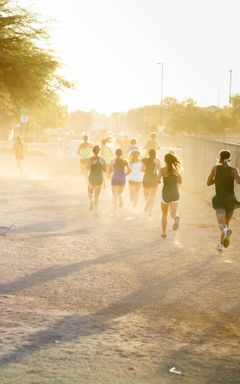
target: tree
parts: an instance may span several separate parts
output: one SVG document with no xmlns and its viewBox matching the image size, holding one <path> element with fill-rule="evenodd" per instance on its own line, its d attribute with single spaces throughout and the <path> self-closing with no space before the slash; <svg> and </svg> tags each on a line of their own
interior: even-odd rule
<svg viewBox="0 0 240 384">
<path fill-rule="evenodd" d="M 57 76 L 56 72 L 60 64 L 52 51 L 47 48 L 48 40 L 48 35 L 45 28 L 38 23 L 37 16 L 24 9 L 17 6 L 10 0 L 0 0 L 0 87 L 1 91 L 0 96 L 0 113 L 3 121 L 7 121 L 17 119 L 22 109 L 26 109 L 36 115 L 37 110 L 41 110 L 46 109 L 49 103 L 57 109 L 59 106 L 59 100 L 57 96 L 58 89 L 71 86 L 65 80 Z"/>
</svg>

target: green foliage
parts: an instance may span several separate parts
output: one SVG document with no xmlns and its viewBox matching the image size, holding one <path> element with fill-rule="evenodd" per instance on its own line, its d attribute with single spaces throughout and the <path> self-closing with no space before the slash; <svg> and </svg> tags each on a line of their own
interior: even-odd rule
<svg viewBox="0 0 240 384">
<path fill-rule="evenodd" d="M 38 118 L 38 112 L 48 114 L 49 102 L 51 106 L 50 110 L 56 114 L 58 110 L 61 115 L 61 109 L 57 95 L 58 90 L 62 88 L 70 85 L 56 75 L 56 71 L 60 64 L 51 50 L 47 49 L 48 37 L 46 30 L 38 22 L 37 17 L 24 9 L 18 7 L 10 0 L 0 0 L 0 106 L 0 113 L 2 120 L 18 119 L 22 109 L 27 110 L 31 117 L 37 122 Z M 52 113 L 49 118 L 52 119 Z"/>
<path fill-rule="evenodd" d="M 165 132 L 173 134 L 175 133 L 198 134 L 208 135 L 215 134 L 223 134 L 229 131 L 236 132 L 240 130 L 240 95 L 235 95 L 231 101 L 231 106 L 222 108 L 214 106 L 207 107 L 205 108 L 197 106 L 196 102 L 190 98 L 180 102 L 176 98 L 168 97 L 163 100 L 163 124 L 165 128 Z M 161 109 L 159 105 L 154 105 L 130 110 L 127 114 L 127 121 L 128 129 L 144 134 L 148 134 L 152 131 L 156 131 L 159 125 Z"/>
<path fill-rule="evenodd" d="M 69 124 L 70 128 L 74 130 L 76 133 L 79 132 L 85 131 L 91 124 L 93 122 L 92 113 L 79 110 L 76 110 L 71 113 L 69 117 Z"/>
</svg>

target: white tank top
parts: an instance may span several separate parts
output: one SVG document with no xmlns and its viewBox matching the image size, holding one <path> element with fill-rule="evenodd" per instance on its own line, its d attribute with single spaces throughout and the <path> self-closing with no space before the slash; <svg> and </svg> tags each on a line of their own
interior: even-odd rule
<svg viewBox="0 0 240 384">
<path fill-rule="evenodd" d="M 142 163 L 140 160 L 139 162 L 131 164 L 130 165 L 131 169 L 132 169 L 129 175 L 128 176 L 128 180 L 131 181 L 138 182 L 142 182 L 143 180 L 143 172 L 141 171 L 142 167 Z"/>
</svg>

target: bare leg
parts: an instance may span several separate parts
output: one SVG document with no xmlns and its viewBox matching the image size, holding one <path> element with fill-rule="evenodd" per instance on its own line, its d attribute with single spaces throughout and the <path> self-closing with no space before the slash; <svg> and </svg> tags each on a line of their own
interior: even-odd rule
<svg viewBox="0 0 240 384">
<path fill-rule="evenodd" d="M 97 211 L 99 203 L 99 198 L 101 190 L 101 186 L 96 186 L 94 189 L 94 196 L 93 207 L 96 215 L 97 215 Z"/>
<path fill-rule="evenodd" d="M 171 202 L 170 204 L 170 208 L 171 216 L 174 221 L 173 230 L 177 230 L 179 226 L 179 219 L 180 221 L 178 214 L 177 215 L 178 202 Z"/>
<path fill-rule="evenodd" d="M 133 205 L 134 199 L 134 185 L 130 183 L 129 182 L 129 186 L 130 200 Z"/>
<path fill-rule="evenodd" d="M 229 225 L 233 215 L 233 211 L 226 211 L 225 216 L 225 223 L 228 228 L 229 228 Z"/>
<path fill-rule="evenodd" d="M 124 186 L 118 186 L 118 195 L 119 207 L 121 208 L 123 205 L 123 201 L 122 194 L 124 190 Z"/>
<path fill-rule="evenodd" d="M 220 239 L 220 243 L 222 244 L 225 234 L 224 235 L 224 230 L 226 226 L 225 221 L 226 217 L 225 219 L 225 210 L 223 209 L 219 210 L 216 211 L 217 223 L 218 221 L 218 226 L 221 232 Z"/>
<path fill-rule="evenodd" d="M 149 207 L 149 201 L 150 193 L 150 189 L 148 188 L 144 188 L 144 196 L 146 204 L 145 207 L 145 211 L 148 211 Z"/>
<path fill-rule="evenodd" d="M 118 208 L 118 186 L 114 186 L 116 185 L 112 186 L 113 203 L 114 212 L 116 213 Z"/>
<path fill-rule="evenodd" d="M 136 207 L 139 197 L 140 187 L 141 189 L 141 183 L 139 183 L 135 185 L 134 188 L 135 192 L 134 193 L 134 197 L 133 204 L 134 208 Z"/>
<path fill-rule="evenodd" d="M 88 185 L 88 197 L 90 202 L 89 209 L 90 210 L 92 211 L 94 207 L 93 196 L 93 195 L 95 188 L 89 184 Z"/>
<path fill-rule="evenodd" d="M 167 217 L 169 204 L 165 204 L 161 203 L 162 217 L 162 235 L 164 236 L 166 235 L 167 223 Z"/>
</svg>

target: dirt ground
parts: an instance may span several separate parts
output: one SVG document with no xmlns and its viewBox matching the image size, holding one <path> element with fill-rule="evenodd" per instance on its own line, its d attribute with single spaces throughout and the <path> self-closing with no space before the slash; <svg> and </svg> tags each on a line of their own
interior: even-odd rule
<svg viewBox="0 0 240 384">
<path fill-rule="evenodd" d="M 233 233 L 231 245 L 220 255 L 215 248 L 219 236 L 212 207 L 198 197 L 183 190 L 180 207 L 181 225 L 177 232 L 172 231 L 170 221 L 167 239 L 161 239 L 160 195 L 156 203 L 154 217 L 144 215 L 141 202 L 138 212 L 132 212 L 128 205 L 128 190 L 125 195 L 126 204 L 118 218 L 111 216 L 111 195 L 108 189 L 102 192 L 100 217 L 96 218 L 88 212 L 88 202 L 84 182 L 77 176 L 68 177 L 61 161 L 51 162 L 47 159 L 28 159 L 26 166 L 28 178 L 23 180 L 17 178 L 16 166 L 11 157 L 0 156 L 0 189 L 1 225 L 17 224 L 8 235 L 0 237 L 0 258 L 1 262 L 0 283 L 0 383 L 23 384 L 83 384 L 170 384 L 174 383 L 205 384 L 240 384 L 240 309 L 239 294 L 240 290 L 239 221 L 233 220 L 232 225 Z M 182 374 L 169 372 L 173 367 Z"/>
</svg>

